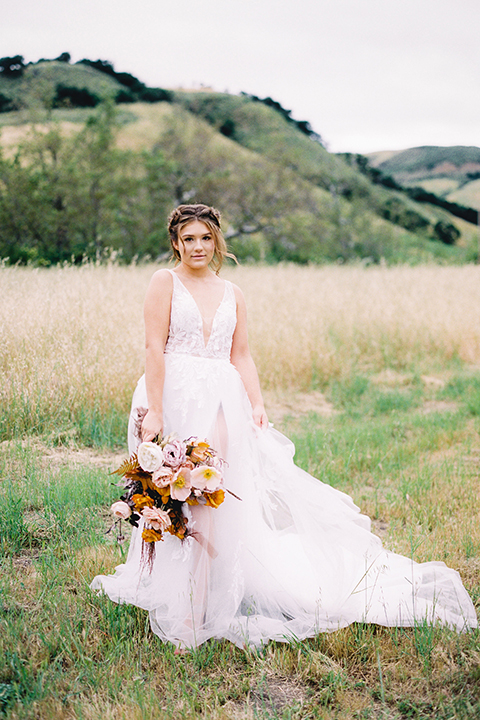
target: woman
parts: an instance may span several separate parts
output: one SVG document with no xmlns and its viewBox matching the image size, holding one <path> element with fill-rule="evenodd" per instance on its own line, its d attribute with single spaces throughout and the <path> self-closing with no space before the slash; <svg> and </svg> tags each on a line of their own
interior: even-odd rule
<svg viewBox="0 0 480 720">
<path fill-rule="evenodd" d="M 140 533 L 134 531 L 127 561 L 113 576 L 97 576 L 91 587 L 104 590 L 112 600 L 132 603 L 149 610 L 153 632 L 180 648 L 195 647 L 210 638 L 226 638 L 240 646 L 310 636 L 361 621 L 391 626 L 409 626 L 425 621 L 443 623 L 462 631 L 477 626 L 476 612 L 457 572 L 438 562 L 419 564 L 383 549 L 380 539 L 370 533 L 370 522 L 345 494 L 318 481 L 294 465 L 292 443 L 268 425 L 255 367 L 248 348 L 245 303 L 240 289 L 217 275 L 227 253 L 218 211 L 203 205 L 180 205 L 169 218 L 169 230 L 176 268 L 155 272 L 145 300 L 146 370 L 135 391 L 129 428 L 129 450 L 134 451 L 139 441 L 174 432 L 183 440 L 193 435 L 206 438 L 227 462 L 224 485 L 242 500 L 228 494 L 220 508 L 192 506 L 189 524 L 204 541 L 200 543 L 191 538 L 183 543 L 171 535 L 157 545 L 152 572 L 142 566 Z M 140 437 L 134 437 L 138 408 L 148 408 L 141 426 Z"/>
</svg>

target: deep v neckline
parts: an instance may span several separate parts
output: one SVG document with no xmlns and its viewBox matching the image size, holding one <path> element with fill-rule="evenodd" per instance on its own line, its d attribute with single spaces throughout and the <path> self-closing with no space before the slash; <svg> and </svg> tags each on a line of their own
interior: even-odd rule
<svg viewBox="0 0 480 720">
<path fill-rule="evenodd" d="M 227 281 L 224 279 L 224 290 L 222 298 L 219 303 L 212 318 L 211 329 L 207 339 L 205 339 L 205 324 L 204 319 L 197 302 L 193 295 L 180 278 L 172 269 L 171 272 L 179 282 L 182 287 L 190 297 L 197 311 L 200 320 L 202 337 L 205 350 L 208 348 L 213 332 L 216 319 L 219 311 L 225 300 L 227 291 Z"/>
</svg>

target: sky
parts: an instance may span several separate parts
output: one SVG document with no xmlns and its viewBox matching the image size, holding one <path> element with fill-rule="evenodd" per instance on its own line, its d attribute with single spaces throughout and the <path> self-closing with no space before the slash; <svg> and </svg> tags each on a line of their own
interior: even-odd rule
<svg viewBox="0 0 480 720">
<path fill-rule="evenodd" d="M 364 153 L 426 145 L 480 145 L 480 0 L 142 0 L 136 3 L 131 0 L 25 0 L 3 4 L 0 25 L 0 57 L 22 54 L 27 62 L 56 56 L 69 51 L 73 62 L 83 58 L 110 60 L 117 71 L 131 73 L 150 86 L 170 88 L 199 88 L 203 86 L 234 93 L 242 91 L 262 97 L 270 96 L 290 111 L 296 120 L 308 120 L 330 151 Z"/>
</svg>

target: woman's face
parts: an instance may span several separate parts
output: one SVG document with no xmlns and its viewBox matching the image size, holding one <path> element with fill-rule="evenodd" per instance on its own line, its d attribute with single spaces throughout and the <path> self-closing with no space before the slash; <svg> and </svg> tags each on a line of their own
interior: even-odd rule
<svg viewBox="0 0 480 720">
<path fill-rule="evenodd" d="M 183 227 L 178 234 L 179 239 L 174 245 L 178 251 L 183 264 L 193 269 L 200 269 L 208 266 L 212 260 L 215 252 L 215 241 L 211 232 L 206 224 L 198 220 L 194 220 Z"/>
</svg>

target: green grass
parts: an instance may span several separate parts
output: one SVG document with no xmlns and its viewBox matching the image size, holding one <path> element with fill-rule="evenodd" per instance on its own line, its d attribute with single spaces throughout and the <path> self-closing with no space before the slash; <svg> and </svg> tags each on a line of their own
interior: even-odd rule
<svg viewBox="0 0 480 720">
<path fill-rule="evenodd" d="M 100 459 L 89 451 L 32 440 L 3 442 L 0 464 L 0 543 L 2 552 L 0 582 L 0 716 L 11 719 L 90 718 L 280 718 L 293 720 L 321 718 L 463 718 L 471 720 L 480 716 L 480 633 L 459 634 L 430 626 L 402 629 L 356 624 L 338 632 L 287 645 L 271 643 L 260 652 L 242 651 L 227 642 L 209 642 L 187 656 L 178 657 L 150 631 L 147 613 L 129 605 L 117 605 L 90 592 L 89 583 L 95 574 L 111 572 L 126 554 L 109 529 L 108 505 L 120 494 L 107 473 L 118 461 L 107 451 Z M 480 421 L 470 407 L 472 392 L 480 387 L 480 375 L 460 370 L 442 387 L 430 388 L 414 374 L 382 378 L 358 375 L 329 387 L 337 413 L 325 418 L 312 414 L 284 420 L 283 427 L 297 444 L 297 464 L 349 494 L 372 518 L 386 545 L 418 560 L 443 559 L 459 570 L 474 601 L 480 606 L 480 533 L 477 526 L 478 470 L 480 463 Z"/>
</svg>

